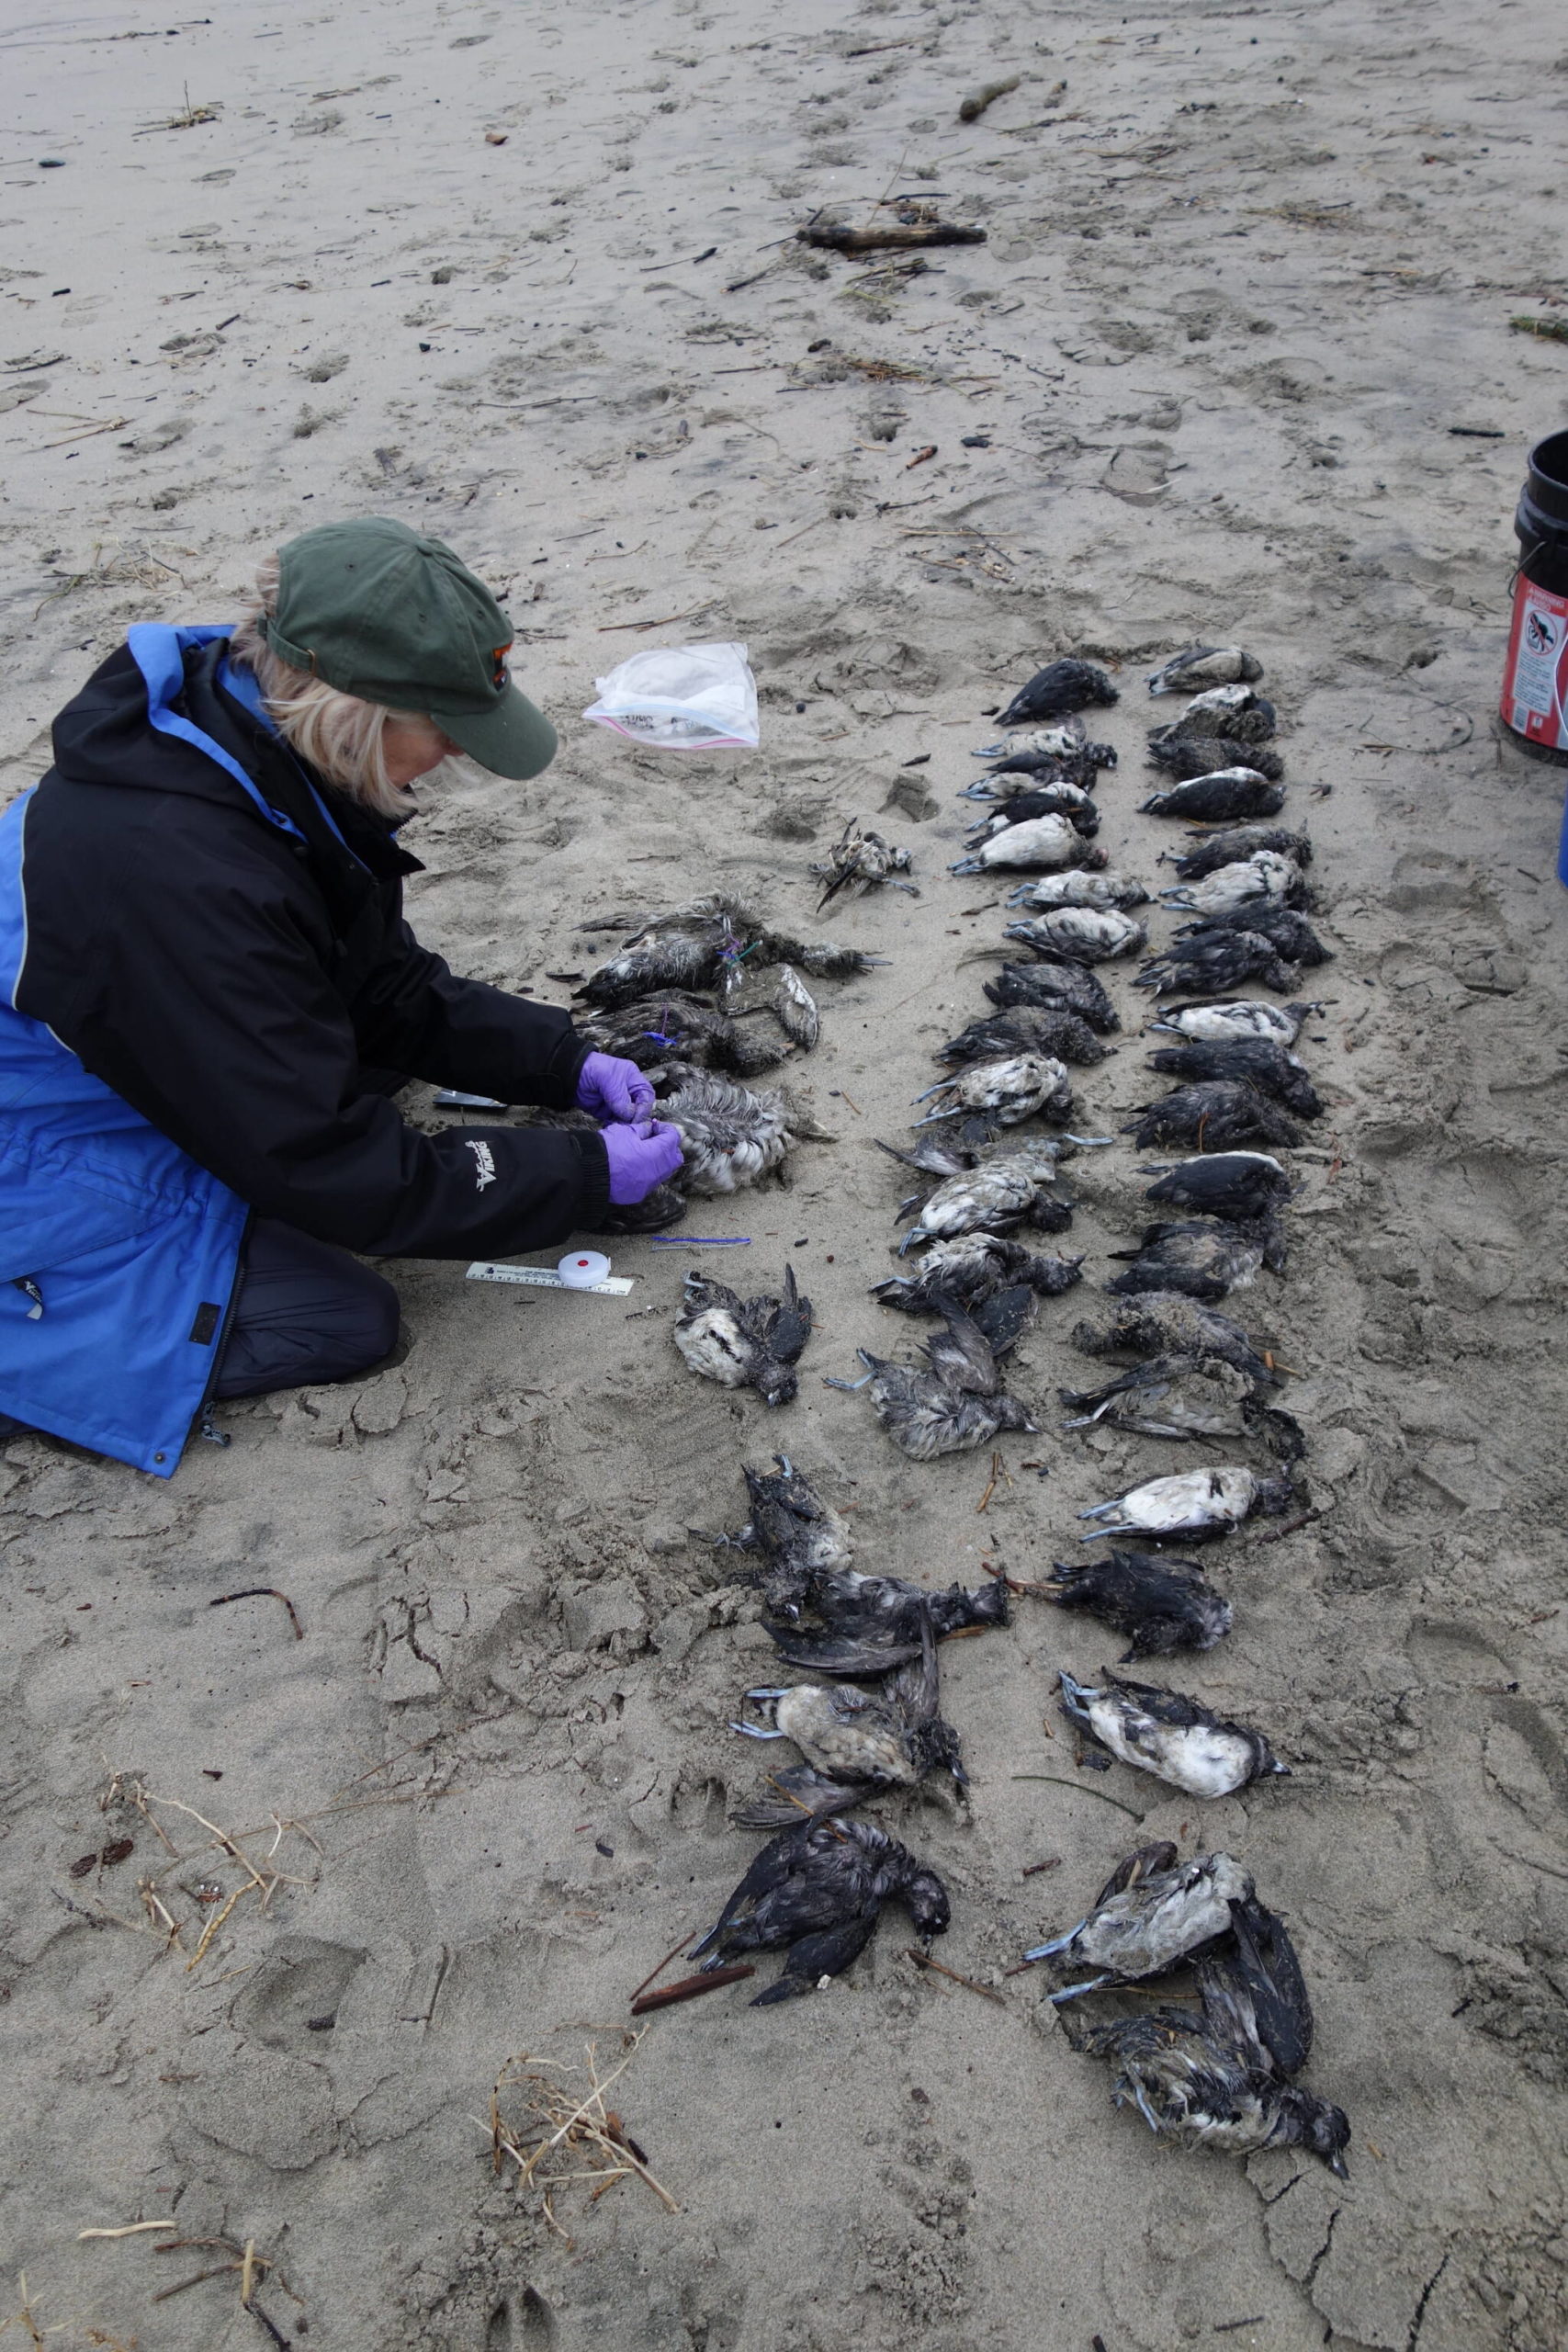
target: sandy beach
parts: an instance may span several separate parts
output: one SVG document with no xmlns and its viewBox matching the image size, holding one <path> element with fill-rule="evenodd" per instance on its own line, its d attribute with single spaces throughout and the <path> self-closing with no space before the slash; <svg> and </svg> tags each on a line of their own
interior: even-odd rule
<svg viewBox="0 0 1568 2352">
<path fill-rule="evenodd" d="M 557 763 L 525 786 L 457 768 L 422 786 L 411 919 L 457 968 L 560 1004 L 603 948 L 580 924 L 722 887 L 886 960 L 820 991 L 822 1043 L 780 1073 L 819 1125 L 776 1185 L 694 1206 L 686 1229 L 747 1249 L 613 1248 L 621 1298 L 475 1283 L 459 1263 L 395 1263 L 412 1348 L 372 1381 L 230 1406 L 166 1484 L 31 1437 L 0 1448 L 5 1771 L 0 1821 L 0 2332 L 62 2352 L 337 2346 L 353 2352 L 1551 2352 L 1568 2339 L 1568 1886 L 1562 1316 L 1568 1008 L 1556 855 L 1564 774 L 1522 755 L 1495 721 L 1525 453 L 1568 421 L 1568 347 L 1508 324 L 1566 320 L 1568 30 L 1546 0 L 1093 8 L 802 0 L 787 22 L 742 0 L 248 7 L 181 21 L 106 3 L 51 16 L 2 12 L 0 801 L 43 772 L 51 716 L 137 620 L 228 621 L 263 554 L 317 520 L 384 513 L 447 540 L 509 603 L 517 677 L 562 730 Z M 1175 829 L 1144 815 L 1149 670 L 1193 639 L 1247 645 L 1261 661 L 1330 961 L 1300 1049 L 1327 1105 L 1291 1164 L 1290 1263 L 1230 1303 L 1279 1359 L 1307 1442 L 1305 1524 L 1254 1523 L 1204 1555 L 1236 1620 L 1222 1645 L 1145 1671 L 1265 1730 L 1292 1774 L 1203 1804 L 1132 1769 L 1083 1770 L 1054 1696 L 1057 1668 L 1090 1679 L 1125 1645 L 1092 1620 L 1020 1596 L 1010 1628 L 943 1650 L 943 1695 L 972 1778 L 967 1807 L 931 1785 L 870 1808 L 948 1882 L 953 1922 L 923 1973 L 897 1909 L 845 1978 L 807 2000 L 749 2008 L 774 1971 L 628 2028 L 632 1987 L 716 1915 L 758 1845 L 726 1817 L 764 1768 L 727 1724 L 775 1660 L 739 1555 L 705 1540 L 745 1520 L 742 1470 L 785 1450 L 850 1518 L 858 1566 L 935 1584 L 1040 1577 L 1077 1549 L 1077 1511 L 1193 1458 L 1179 1443 L 1059 1424 L 1097 1370 L 1068 1340 L 1145 1217 L 1128 1118 L 1156 1091 L 1133 964 L 1103 967 L 1122 1023 L 1107 1060 L 1074 1074 L 1084 1132 L 1117 1139 L 1069 1167 L 1083 1285 L 1043 1308 L 1010 1373 L 1041 1432 L 925 1465 L 894 1451 L 865 1398 L 821 1385 L 922 1335 L 866 1295 L 890 1269 L 912 1106 L 998 966 L 1005 886 L 951 876 L 997 707 L 1058 654 L 1103 662 L 1122 698 L 1088 720 L 1121 754 L 1098 788 L 1111 863 L 1156 886 Z M 1240 1856 L 1294 1934 L 1317 2011 L 1310 2084 L 1351 2117 L 1348 2184 L 1297 2151 L 1233 2160 L 1159 2144 L 1062 2035 L 1021 1951 L 1078 1917 L 1121 1854 L 1160 1838 Z M 758 752 L 659 755 L 581 722 L 596 678 L 638 645 L 741 640 L 761 697 Z M 525 2052 L 581 2097 L 588 2049 L 651 2174 L 538 2199 L 492 2165 L 491 2085 Z M 816 1307 L 798 1400 L 776 1412 L 691 1377 L 670 1337 L 688 1265 L 762 1290 L 790 1263 Z M 905 260 L 813 252 L 794 232 L 820 207 L 856 225 L 907 194 L 987 239 Z M 918 889 L 816 909 L 809 867 L 852 818 L 911 850 Z M 965 123 L 964 95 L 1016 74 L 1018 86 Z"/>
</svg>

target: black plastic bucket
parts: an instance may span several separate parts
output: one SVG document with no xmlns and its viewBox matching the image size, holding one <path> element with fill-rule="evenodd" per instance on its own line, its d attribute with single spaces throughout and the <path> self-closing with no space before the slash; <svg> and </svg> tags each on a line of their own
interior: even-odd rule
<svg viewBox="0 0 1568 2352">
<path fill-rule="evenodd" d="M 1502 722 L 1530 750 L 1568 762 L 1568 430 L 1543 438 L 1530 452 L 1528 475 L 1516 513 L 1515 530 L 1520 548 L 1511 628 L 1501 696 Z"/>
</svg>

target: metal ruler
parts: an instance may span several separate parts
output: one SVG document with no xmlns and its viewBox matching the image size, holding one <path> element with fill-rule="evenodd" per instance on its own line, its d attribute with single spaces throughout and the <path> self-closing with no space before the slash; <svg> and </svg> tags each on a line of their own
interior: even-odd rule
<svg viewBox="0 0 1568 2352">
<path fill-rule="evenodd" d="M 555 1269 L 526 1265 L 515 1265 L 489 1261 L 474 1261 L 467 1269 L 467 1279 L 565 1290 L 569 1288 Z M 585 1286 L 586 1295 L 622 1295 L 629 1294 L 635 1285 L 632 1279 L 611 1276 L 597 1283 Z"/>
</svg>

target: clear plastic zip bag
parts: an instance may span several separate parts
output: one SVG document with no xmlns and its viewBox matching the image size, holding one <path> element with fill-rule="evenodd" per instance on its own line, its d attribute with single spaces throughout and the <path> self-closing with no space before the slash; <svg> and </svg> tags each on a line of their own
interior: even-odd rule
<svg viewBox="0 0 1568 2352">
<path fill-rule="evenodd" d="M 742 643 L 717 642 L 640 650 L 596 682 L 598 696 L 582 716 L 649 747 L 687 750 L 729 747 L 755 748 L 760 740 L 756 684 Z"/>
</svg>

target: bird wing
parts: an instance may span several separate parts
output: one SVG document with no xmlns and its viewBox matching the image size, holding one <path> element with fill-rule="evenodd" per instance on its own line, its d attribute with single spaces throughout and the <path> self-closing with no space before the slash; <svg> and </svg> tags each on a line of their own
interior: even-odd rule
<svg viewBox="0 0 1568 2352">
<path fill-rule="evenodd" d="M 775 1983 L 752 2001 L 751 2006 L 769 2006 L 816 1990 L 821 1979 L 840 1975 L 867 1945 L 877 1923 L 878 1907 L 874 1905 L 839 1926 L 802 1936 L 791 1948 L 783 1972 Z"/>
<path fill-rule="evenodd" d="M 1156 1686 L 1143 1686 L 1107 1668 L 1101 1679 L 1136 1705 L 1151 1721 L 1179 1728 L 1202 1727 L 1218 1729 L 1223 1727 L 1210 1711 L 1190 1695 Z"/>
<path fill-rule="evenodd" d="M 1035 1312 L 1035 1291 L 1026 1281 L 997 1292 L 976 1306 L 969 1317 L 986 1341 L 994 1363 L 1010 1351 Z M 1018 1257 L 1030 1263 L 1028 1253 L 1011 1244 Z"/>
<path fill-rule="evenodd" d="M 952 1389 L 980 1396 L 995 1395 L 999 1384 L 995 1352 L 978 1323 L 950 1299 L 938 1294 L 932 1302 L 943 1317 L 945 1330 L 930 1336 L 921 1346 L 932 1371 Z"/>
<path fill-rule="evenodd" d="M 691 1273 L 685 1277 L 682 1306 L 677 1323 L 684 1324 L 713 1309 L 720 1309 L 732 1314 L 745 1326 L 746 1309 L 738 1294 L 718 1281 L 702 1274 Z"/>
<path fill-rule="evenodd" d="M 1249 2075 L 1272 2075 L 1273 2069 L 1269 2052 L 1262 2041 L 1248 1981 L 1237 1964 L 1235 1952 L 1222 1950 L 1199 1954 L 1193 1963 L 1203 2015 L 1203 2038 L 1219 2059 Z"/>
<path fill-rule="evenodd" d="M 922 1597 L 919 1605 L 919 1645 L 918 1661 L 900 1668 L 886 1686 L 886 1694 L 908 1728 L 913 1728 L 936 1719 L 940 1697 L 940 1677 L 934 1633 L 928 1601 Z"/>
<path fill-rule="evenodd" d="M 812 1302 L 800 1296 L 792 1267 L 786 1263 L 781 1300 L 768 1302 L 772 1309 L 761 1328 L 767 1349 L 777 1360 L 789 1364 L 798 1361 L 812 1329 Z"/>
<path fill-rule="evenodd" d="M 1168 1840 L 1157 1840 L 1139 1848 L 1120 1861 L 1096 1896 L 1090 1907 L 1091 1915 L 1114 1897 L 1154 1875 L 1175 1868 L 1179 1849 Z"/>
<path fill-rule="evenodd" d="M 837 1781 L 803 1765 L 770 1774 L 773 1794 L 761 1792 L 739 1804 L 729 1816 L 737 1827 L 771 1830 L 798 1826 L 805 1820 L 823 1820 L 857 1804 L 866 1792 L 861 1785 Z"/>
<path fill-rule="evenodd" d="M 726 1903 L 717 1921 L 692 1950 L 690 1957 L 695 1958 L 718 1945 L 715 1965 L 722 1952 L 726 1931 L 744 1917 L 753 1914 L 762 1897 L 784 1883 L 806 1857 L 805 1838 L 808 1825 L 797 1815 L 796 1825 L 771 1841 L 755 1857 Z"/>
<path fill-rule="evenodd" d="M 969 1171 L 974 1164 L 970 1154 L 961 1147 L 925 1137 L 910 1150 L 895 1147 L 879 1138 L 873 1138 L 877 1148 L 905 1164 L 942 1179 L 951 1178 Z"/>
<path fill-rule="evenodd" d="M 1235 1942 L 1235 1968 L 1250 1996 L 1258 2038 L 1281 2077 L 1294 2075 L 1305 2065 L 1313 2049 L 1314 2020 L 1311 2004 L 1293 1944 L 1283 1921 L 1254 1898 L 1231 1901 L 1231 1922 Z"/>
<path fill-rule="evenodd" d="M 808 1674 L 851 1679 L 881 1677 L 921 1657 L 919 1641 L 899 1640 L 896 1633 L 867 1632 L 863 1637 L 804 1633 L 797 1628 L 763 1621 L 783 1659 Z"/>
</svg>

